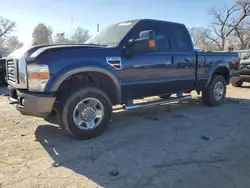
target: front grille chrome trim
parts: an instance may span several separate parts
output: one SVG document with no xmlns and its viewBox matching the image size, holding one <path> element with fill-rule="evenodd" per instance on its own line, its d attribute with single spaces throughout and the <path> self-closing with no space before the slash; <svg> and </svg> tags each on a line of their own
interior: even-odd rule
<svg viewBox="0 0 250 188">
<path fill-rule="evenodd" d="M 14 87 L 14 88 L 21 89 L 27 89 L 27 83 L 26 68 L 26 64 L 25 57 L 21 57 L 18 59 L 9 57 L 9 58 L 6 59 L 6 76 L 8 84 Z M 13 63 L 14 65 L 14 73 L 13 70 Z M 9 62 L 13 62 L 12 64 Z"/>
<path fill-rule="evenodd" d="M 6 61 L 6 74 L 8 81 L 12 82 L 14 85 L 17 81 L 17 77 L 16 70 L 17 65 L 16 67 L 16 60 L 14 59 L 9 59 L 7 60 Z"/>
</svg>

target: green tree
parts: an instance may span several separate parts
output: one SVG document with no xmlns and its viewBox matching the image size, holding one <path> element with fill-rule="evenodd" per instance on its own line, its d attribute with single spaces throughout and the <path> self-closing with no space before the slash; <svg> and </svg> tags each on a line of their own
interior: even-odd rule
<svg viewBox="0 0 250 188">
<path fill-rule="evenodd" d="M 41 23 L 37 25 L 34 30 L 32 34 L 33 40 L 33 45 L 45 44 L 49 44 L 52 43 L 52 29 L 49 27 L 45 26 L 45 24 Z"/>
</svg>

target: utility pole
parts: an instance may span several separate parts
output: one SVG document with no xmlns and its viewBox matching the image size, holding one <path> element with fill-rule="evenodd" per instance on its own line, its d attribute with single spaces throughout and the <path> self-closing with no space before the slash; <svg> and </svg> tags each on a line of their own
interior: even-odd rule
<svg viewBox="0 0 250 188">
<path fill-rule="evenodd" d="M 99 23 L 97 23 L 97 32 L 99 32 Z"/>
</svg>

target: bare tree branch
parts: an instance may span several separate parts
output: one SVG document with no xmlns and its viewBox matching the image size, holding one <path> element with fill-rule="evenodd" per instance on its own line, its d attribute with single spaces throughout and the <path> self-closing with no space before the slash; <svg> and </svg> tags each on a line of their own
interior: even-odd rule
<svg viewBox="0 0 250 188">
<path fill-rule="evenodd" d="M 212 28 L 215 34 L 220 38 L 222 38 L 221 33 L 220 35 L 218 31 L 217 31 L 215 26 L 212 26 Z"/>
<path fill-rule="evenodd" d="M 220 49 L 221 49 L 221 45 L 218 41 L 218 40 L 215 39 L 208 35 L 205 35 L 205 37 L 215 43 L 216 43 L 216 44 L 219 48 Z"/>
<path fill-rule="evenodd" d="M 5 43 L 6 48 L 10 51 L 13 51 L 18 49 L 22 47 L 23 45 L 19 40 L 17 36 L 11 36 L 7 38 L 4 43 Z"/>
<path fill-rule="evenodd" d="M 242 14 L 241 16 L 231 29 L 227 32 L 226 37 L 228 37 L 235 29 L 246 17 L 250 15 L 250 1 L 248 0 L 246 1 L 238 1 L 237 3 L 240 7 L 241 5 Z"/>
<path fill-rule="evenodd" d="M 16 23 L 11 21 L 8 19 L 6 19 L 2 17 L 0 17 L 0 38 L 10 33 L 11 32 L 12 32 L 16 25 Z"/>
<path fill-rule="evenodd" d="M 238 31 L 236 31 L 238 26 L 250 15 L 250 0 L 241 0 L 236 2 L 236 4 L 229 8 L 225 7 L 221 9 L 216 9 L 214 8 L 211 12 L 214 18 L 214 20 L 211 26 L 214 35 L 215 36 L 211 35 L 207 37 L 212 41 L 217 44 L 220 49 L 221 50 L 225 50 L 226 45 L 227 45 L 232 42 L 230 42 L 230 37 L 233 32 L 235 32 L 235 35 L 239 35 L 241 33 Z M 238 39 L 242 41 L 244 40 Z"/>
<path fill-rule="evenodd" d="M 194 45 L 197 47 L 201 48 L 205 50 L 211 51 L 220 49 L 220 47 L 218 41 L 214 40 L 214 38 L 212 36 L 212 31 L 206 28 L 203 28 L 199 27 L 197 28 L 193 28 L 189 29 L 190 31 L 191 36 L 193 40 Z"/>
</svg>

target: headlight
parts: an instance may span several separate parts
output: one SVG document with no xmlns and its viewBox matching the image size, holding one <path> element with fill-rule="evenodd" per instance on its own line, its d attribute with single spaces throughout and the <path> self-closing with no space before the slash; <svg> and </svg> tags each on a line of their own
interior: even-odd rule
<svg viewBox="0 0 250 188">
<path fill-rule="evenodd" d="M 47 65 L 40 65 L 32 64 L 27 66 L 28 80 L 28 84 L 30 92 L 31 91 L 44 91 L 46 85 L 49 79 L 49 69 Z"/>
</svg>

